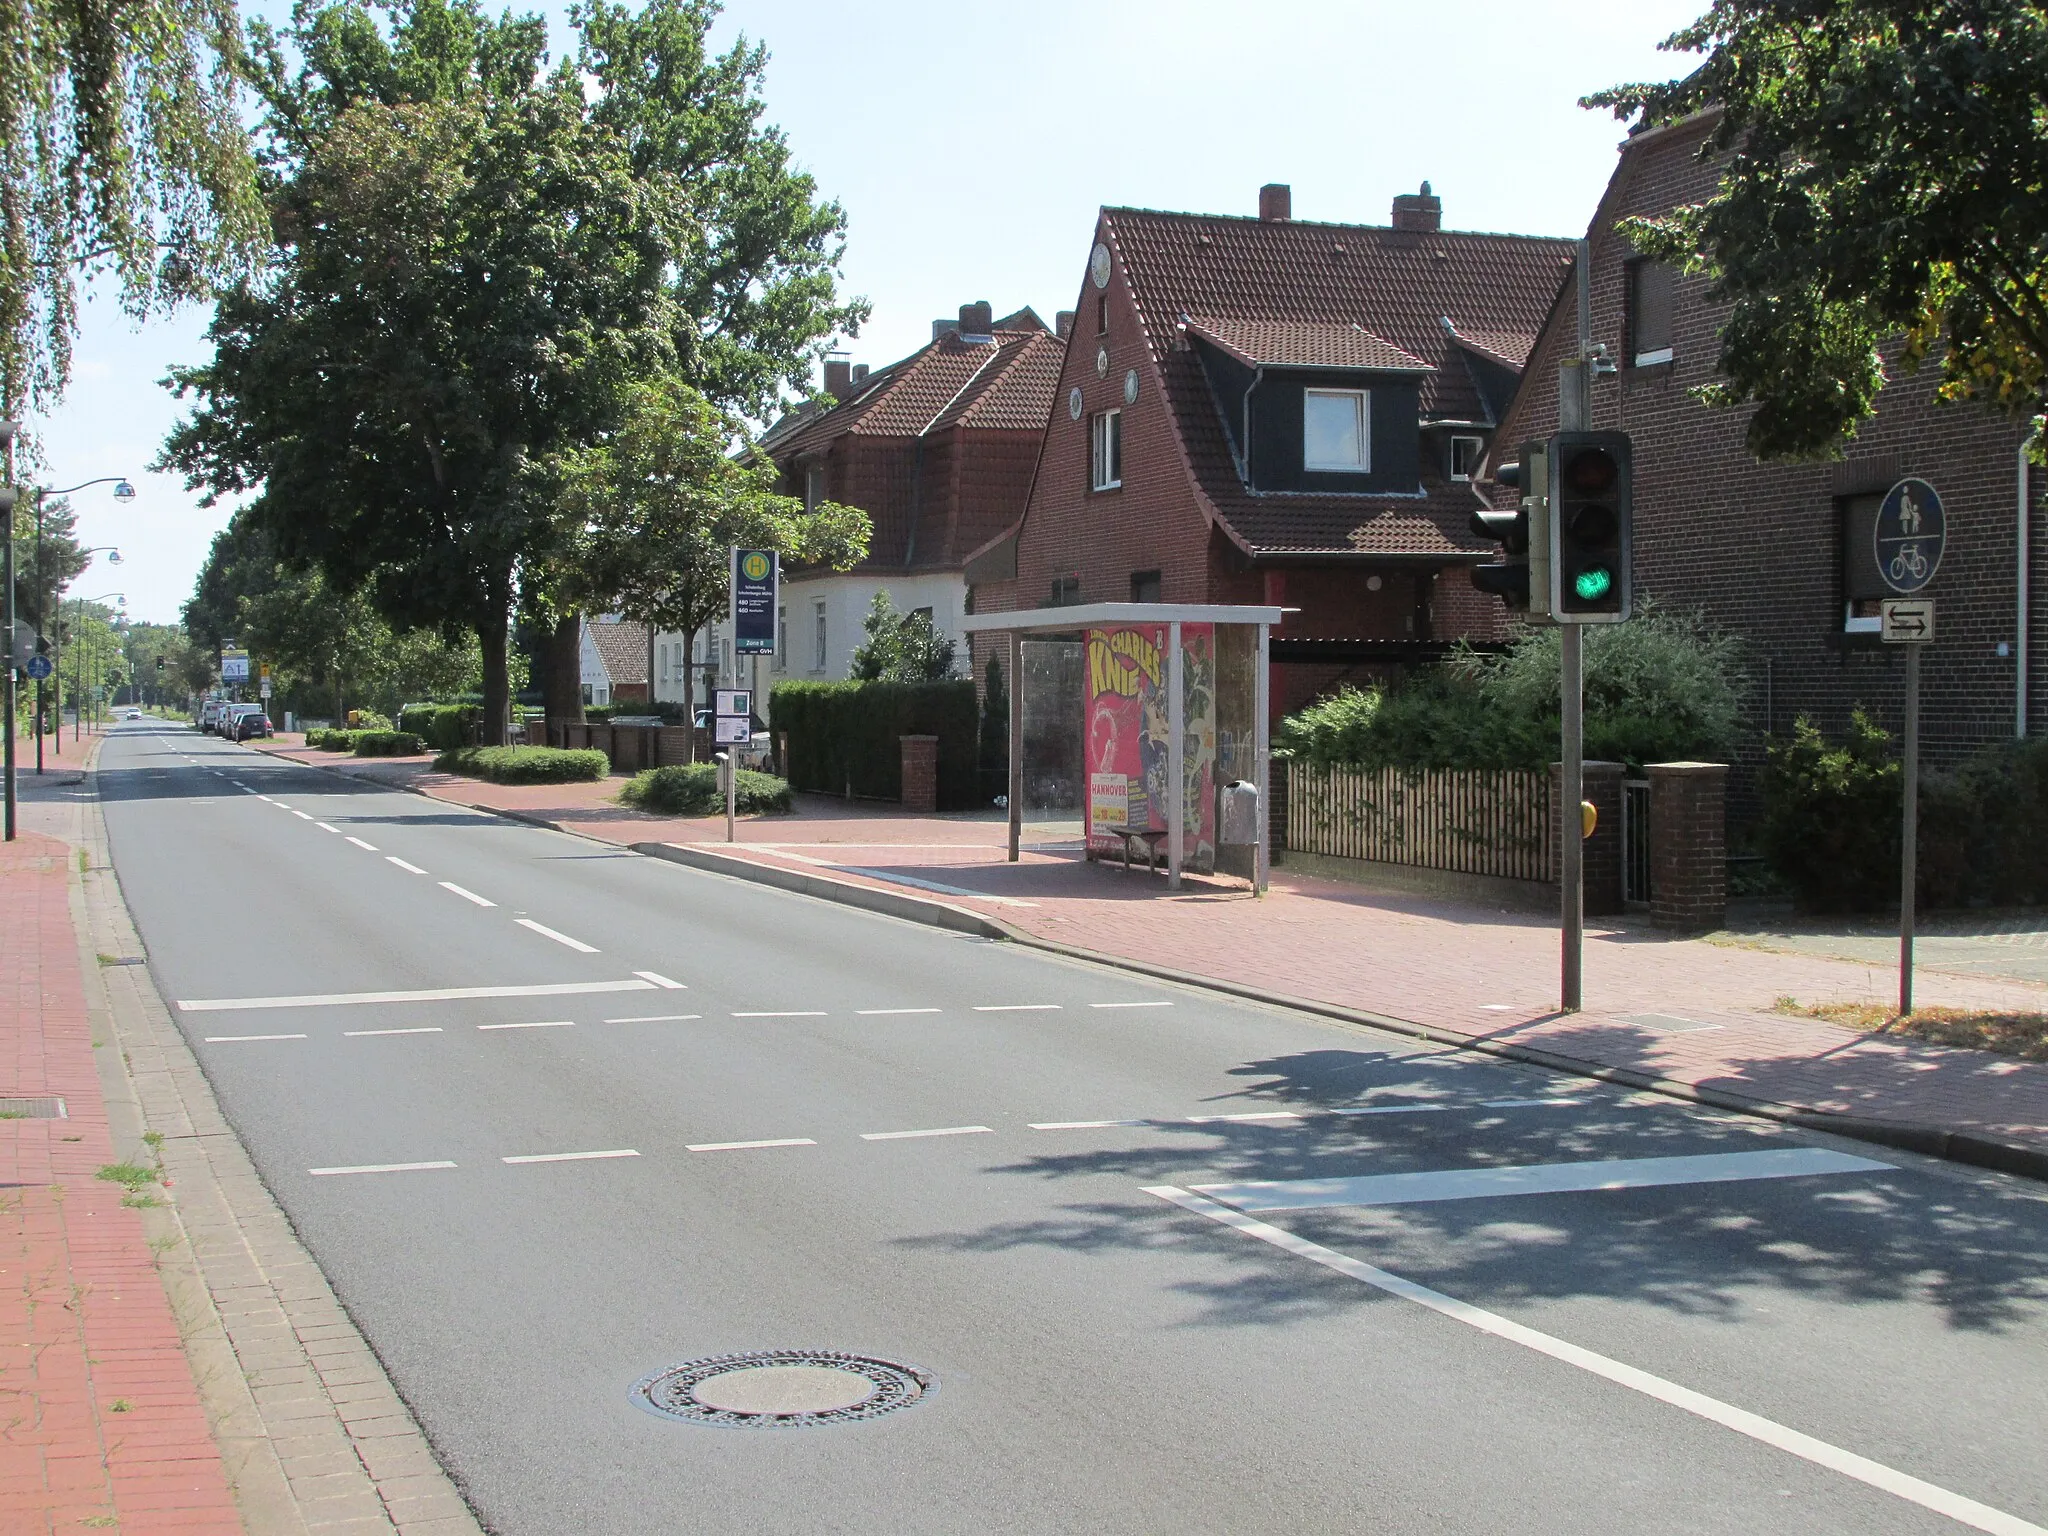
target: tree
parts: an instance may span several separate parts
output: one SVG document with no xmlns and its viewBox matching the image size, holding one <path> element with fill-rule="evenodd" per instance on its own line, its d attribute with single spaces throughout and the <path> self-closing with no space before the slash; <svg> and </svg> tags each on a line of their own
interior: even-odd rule
<svg viewBox="0 0 2048 1536">
<path fill-rule="evenodd" d="M 76 0 L 29 0 L 0 10 L 0 403 L 9 415 L 52 403 L 68 383 L 80 275 L 110 272 L 126 308 L 137 317 L 210 292 L 213 284 L 245 271 L 259 250 L 264 227 L 239 100 L 240 29 L 231 0 L 134 0 L 111 6 Z"/>
<path fill-rule="evenodd" d="M 34 498 L 31 493 L 18 504 L 14 522 L 17 613 L 22 621 L 47 627 L 62 591 L 93 563 L 76 536 L 76 516 L 64 498 L 45 498 L 42 504 L 42 535 L 38 549 Z"/>
<path fill-rule="evenodd" d="M 806 511 L 801 500 L 776 493 L 774 467 L 733 454 L 739 424 L 688 384 L 668 377 L 631 387 L 622 427 L 606 441 L 562 454 L 554 466 L 554 491 L 565 522 L 558 582 L 572 605 L 613 609 L 655 628 L 693 635 L 726 611 L 730 601 L 729 551 L 734 547 L 776 549 L 786 564 L 802 563 L 844 570 L 865 556 L 872 527 L 864 511 L 828 502 Z"/>
<path fill-rule="evenodd" d="M 1882 348 L 1903 336 L 1903 365 L 1940 353 L 1944 399 L 1979 401 L 2033 422 L 2035 452 L 2043 452 L 2048 405 L 2048 120 L 2041 87 L 2048 74 L 2048 14 L 2037 0 L 1716 0 L 1706 15 L 1663 46 L 1706 54 L 1705 63 L 1677 82 L 1619 87 L 1586 99 L 1653 126 L 1712 109 L 1721 114 L 1701 152 L 1726 159 L 1718 193 L 1704 203 L 1621 225 L 1644 253 L 1711 274 L 1714 295 L 1730 301 L 1716 382 L 1701 392 L 1712 404 L 1756 406 L 1747 441 L 1760 458 L 1831 457 L 1873 411 L 1886 374 Z"/>
<path fill-rule="evenodd" d="M 863 624 L 864 640 L 851 656 L 851 677 L 863 681 L 921 682 L 942 681 L 954 675 L 955 642 L 937 631 L 928 612 L 898 613 L 887 590 L 877 590 Z"/>
</svg>

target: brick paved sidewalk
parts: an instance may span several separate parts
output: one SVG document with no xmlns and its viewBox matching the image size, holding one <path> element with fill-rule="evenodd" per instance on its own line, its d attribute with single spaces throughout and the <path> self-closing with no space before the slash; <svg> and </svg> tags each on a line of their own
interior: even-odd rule
<svg viewBox="0 0 2048 1536">
<path fill-rule="evenodd" d="M 116 1160 L 93 1050 L 71 900 L 68 846 L 56 839 L 26 831 L 0 855 L 0 1099 L 62 1098 L 67 1117 L 0 1119 L 0 1529 L 21 1535 L 115 1528 L 125 1536 L 243 1532 L 143 1224 L 121 1184 L 99 1179 L 96 1171 Z"/>
<path fill-rule="evenodd" d="M 1890 1001 L 1897 993 L 1892 965 L 1675 937 L 1638 926 L 1588 923 L 1584 1013 L 1557 1015 L 1558 942 L 1555 918 L 1310 878 L 1276 868 L 1269 896 L 1253 899 L 1241 882 L 1193 879 L 1177 894 L 1156 877 L 1083 862 L 1070 852 L 1030 852 L 1015 866 L 1003 860 L 1005 823 L 991 816 L 908 817 L 898 810 L 806 797 L 801 816 L 743 820 L 732 857 L 931 898 L 980 913 L 1032 937 L 1293 999 L 1397 1018 L 1454 1038 L 1525 1046 L 1597 1068 L 1613 1068 L 1753 1101 L 1971 1132 L 2048 1147 L 2048 1066 L 1866 1034 L 1770 1011 L 1775 1001 Z M 621 783 L 504 787 L 432 773 L 426 759 L 359 760 L 271 743 L 277 753 L 472 806 L 514 813 L 619 844 L 723 845 L 723 819 L 648 817 L 611 803 Z M 1921 1004 L 2048 1010 L 2048 985 L 1923 969 L 1915 986 Z"/>
</svg>

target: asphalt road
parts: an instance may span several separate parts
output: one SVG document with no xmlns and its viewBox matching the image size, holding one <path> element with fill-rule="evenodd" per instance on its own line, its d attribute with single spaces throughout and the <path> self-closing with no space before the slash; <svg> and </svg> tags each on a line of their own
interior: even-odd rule
<svg viewBox="0 0 2048 1536">
<path fill-rule="evenodd" d="M 257 1165 L 485 1522 L 502 1536 L 682 1532 L 1087 1532 L 2032 1533 L 2048 1523 L 2048 1189 L 1804 1134 L 838 907 L 350 782 L 178 729 L 138 723 L 107 742 L 99 775 L 116 867 L 158 982 Z M 699 1357 L 775 1348 L 849 1351 L 917 1366 L 937 1389 L 902 1412 L 860 1422 L 773 1430 L 678 1423 L 636 1408 L 630 1390 L 646 1374 Z"/>
</svg>

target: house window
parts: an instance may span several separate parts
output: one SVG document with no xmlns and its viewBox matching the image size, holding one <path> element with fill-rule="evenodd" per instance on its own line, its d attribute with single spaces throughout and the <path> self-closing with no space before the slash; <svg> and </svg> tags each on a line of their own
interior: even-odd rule
<svg viewBox="0 0 2048 1536">
<path fill-rule="evenodd" d="M 1109 327 L 1109 301 L 1106 295 L 1098 297 L 1097 306 L 1098 334 L 1107 334 Z"/>
<path fill-rule="evenodd" d="M 825 499 L 825 472 L 822 466 L 812 466 L 805 469 L 803 495 L 804 507 L 807 512 L 814 511 Z"/>
<path fill-rule="evenodd" d="M 1077 605 L 1080 600 L 1081 579 L 1078 575 L 1054 577 L 1051 583 L 1050 606 L 1056 607 Z"/>
<path fill-rule="evenodd" d="M 1454 481 L 1468 481 L 1472 479 L 1484 450 L 1484 439 L 1477 436 L 1456 435 L 1450 439 L 1450 478 Z"/>
<path fill-rule="evenodd" d="M 788 610 L 786 605 L 778 606 L 777 619 L 776 646 L 772 662 L 772 670 L 779 672 L 785 670 L 787 664 L 788 648 Z"/>
<path fill-rule="evenodd" d="M 1841 589 L 1844 633 L 1876 633 L 1882 629 L 1881 600 L 1890 594 L 1877 561 L 1874 545 L 1875 522 L 1884 497 L 1876 493 L 1842 498 L 1839 504 Z"/>
<path fill-rule="evenodd" d="M 827 665 L 827 628 L 826 605 L 824 601 L 815 601 L 814 606 L 815 644 L 813 670 L 823 672 Z"/>
<path fill-rule="evenodd" d="M 1155 570 L 1133 572 L 1130 577 L 1130 600 L 1135 603 L 1159 603 L 1162 599 L 1162 572 Z"/>
<path fill-rule="evenodd" d="M 1671 267 L 1651 261 L 1636 261 L 1628 266 L 1628 316 L 1630 337 L 1628 348 L 1634 366 L 1640 367 L 1672 362 L 1673 356 L 1672 328 L 1675 273 Z"/>
<path fill-rule="evenodd" d="M 1304 405 L 1304 468 L 1313 472 L 1362 473 L 1370 470 L 1369 441 L 1369 397 L 1367 391 L 1306 389 Z"/>
<path fill-rule="evenodd" d="M 1121 411 L 1111 411 L 1097 414 L 1091 422 L 1091 486 L 1098 491 L 1118 488 L 1121 484 Z"/>
</svg>

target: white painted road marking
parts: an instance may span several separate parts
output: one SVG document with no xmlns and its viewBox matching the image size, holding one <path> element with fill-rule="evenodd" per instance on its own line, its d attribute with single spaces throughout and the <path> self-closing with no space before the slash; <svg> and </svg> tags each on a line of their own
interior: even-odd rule
<svg viewBox="0 0 2048 1536">
<path fill-rule="evenodd" d="M 629 1149 L 508 1156 L 500 1158 L 502 1162 L 508 1164 L 524 1164 L 627 1158 L 636 1158 L 641 1155 L 637 1150 Z"/>
<path fill-rule="evenodd" d="M 441 1027 L 410 1027 L 386 1029 L 355 1031 L 344 1031 L 344 1037 L 367 1037 L 409 1035 L 444 1032 Z"/>
<path fill-rule="evenodd" d="M 1167 1000 L 1152 1000 L 1148 1001 L 1100 1002 L 1088 1004 L 1091 1009 L 1118 1009 L 1171 1007 L 1172 1003 Z"/>
<path fill-rule="evenodd" d="M 1521 1195 L 1597 1191 L 1891 1170 L 1893 1165 L 1817 1147 L 1791 1147 L 1749 1152 L 1424 1171 L 1345 1178 L 1250 1182 L 1193 1186 L 1196 1193 L 1247 1210 L 1262 1211 L 1398 1204 Z"/>
<path fill-rule="evenodd" d="M 1481 1102 L 1480 1107 L 1487 1108 L 1554 1107 L 1583 1105 L 1586 1101 L 1573 1098 L 1544 1098 L 1499 1099 Z"/>
<path fill-rule="evenodd" d="M 195 1000 L 181 1000 L 177 1005 L 182 1012 L 264 1009 L 338 1005 L 404 1003 L 514 997 L 551 996 L 653 990 L 652 983 L 634 980 L 482 987 Z"/>
<path fill-rule="evenodd" d="M 946 1128 L 872 1133 L 862 1133 L 861 1140 L 878 1141 L 954 1136 L 972 1134 L 993 1133 L 992 1128 L 978 1125 Z"/>
<path fill-rule="evenodd" d="M 857 1016 L 896 1016 L 940 1013 L 942 1009 L 935 1007 L 917 1007 L 913 1008 L 897 1008 L 856 1010 Z"/>
<path fill-rule="evenodd" d="M 1020 1005 L 975 1005 L 973 1011 L 992 1012 L 1015 1011 L 1060 1011 L 1063 1005 L 1053 1004 L 1024 1004 Z"/>
<path fill-rule="evenodd" d="M 712 1152 L 736 1150 L 745 1150 L 818 1145 L 813 1138 L 785 1138 L 779 1139 L 699 1144 L 687 1144 L 686 1149 L 693 1152 Z"/>
<path fill-rule="evenodd" d="M 530 1022 L 483 1024 L 476 1026 L 480 1031 L 574 1027 L 574 1021 L 540 1021 Z"/>
<path fill-rule="evenodd" d="M 315 822 L 321 829 L 337 835 L 341 835 L 338 828 L 330 824 L 323 821 Z"/>
<path fill-rule="evenodd" d="M 479 895 L 451 882 L 441 881 L 440 886 L 481 907 L 496 907 L 495 903 Z"/>
<path fill-rule="evenodd" d="M 1353 1116 L 1432 1112 L 1442 1112 L 1458 1106 L 1430 1103 L 1426 1104 L 1401 1104 L 1370 1106 L 1342 1107 L 1331 1109 L 1325 1112 L 1334 1115 Z"/>
<path fill-rule="evenodd" d="M 309 814 L 297 809 L 287 807 L 297 817 L 311 821 L 313 819 Z"/>
<path fill-rule="evenodd" d="M 1193 1124 L 1226 1123 L 1244 1123 L 1285 1120 L 1299 1120 L 1305 1117 L 1299 1111 L 1272 1111 L 1186 1117 L 1184 1123 Z"/>
<path fill-rule="evenodd" d="M 605 1019 L 603 1022 L 610 1024 L 625 1024 L 655 1022 L 669 1022 L 688 1021 L 702 1019 L 700 1014 L 684 1015 L 642 1016 Z"/>
<path fill-rule="evenodd" d="M 309 1173 L 314 1176 L 365 1174 L 451 1169 L 457 1166 L 454 1161 L 435 1161 L 374 1165 L 342 1166 L 310 1169 Z"/>
<path fill-rule="evenodd" d="M 346 838 L 348 842 L 366 851 L 379 852 L 377 848 L 362 839 L 351 835 Z"/>
<path fill-rule="evenodd" d="M 730 1017 L 754 1019 L 804 1017 L 822 1017 L 828 1015 L 823 1011 L 774 1011 L 758 1012 L 735 1012 Z"/>
<path fill-rule="evenodd" d="M 418 875 L 425 875 L 427 871 L 396 856 L 386 856 L 387 861 L 408 872 Z"/>
<path fill-rule="evenodd" d="M 1029 1123 L 1028 1129 L 1044 1131 L 1143 1126 L 1153 1123 L 1142 1119 L 1102 1120 L 1063 1122 Z"/>
<path fill-rule="evenodd" d="M 521 926 L 582 953 L 599 953 L 596 948 L 526 917 L 521 917 L 514 920 Z"/>
<path fill-rule="evenodd" d="M 204 1037 L 204 1043 L 224 1043 L 248 1041 L 264 1041 L 295 1040 L 309 1038 L 304 1034 L 259 1034 L 217 1037 Z"/>
<path fill-rule="evenodd" d="M 673 990 L 687 990 L 686 985 L 659 973 L 644 970 L 633 972 L 636 976 L 651 983 L 656 987 Z"/>
<path fill-rule="evenodd" d="M 1144 1192 L 1391 1295 L 1412 1301 L 1445 1317 L 1575 1367 L 1994 1536 L 2048 1536 L 2047 1529 L 1757 1415 L 1352 1258 L 1175 1186 L 1156 1186 Z"/>
</svg>

